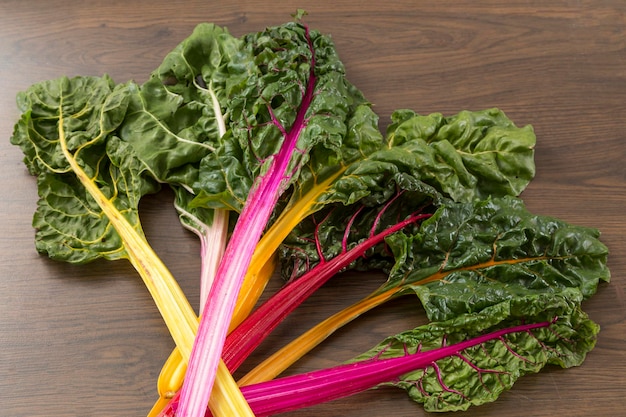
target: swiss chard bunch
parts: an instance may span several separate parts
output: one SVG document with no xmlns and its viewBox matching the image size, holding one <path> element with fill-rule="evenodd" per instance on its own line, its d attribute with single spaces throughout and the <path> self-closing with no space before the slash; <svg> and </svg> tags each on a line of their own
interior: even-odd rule
<svg viewBox="0 0 626 417">
<path fill-rule="evenodd" d="M 518 196 L 533 178 L 535 136 L 531 126 L 517 127 L 501 110 L 464 111 L 452 116 L 397 110 L 384 136 L 369 102 L 349 80 L 330 38 L 297 21 L 236 37 L 214 24 L 201 24 L 167 56 L 145 84 L 115 84 L 108 76 L 64 78 L 35 84 L 17 97 L 21 115 L 11 140 L 23 150 L 28 170 L 38 178 L 40 199 L 34 218 L 37 249 L 56 259 L 80 264 L 97 258 L 129 260 L 144 280 L 177 345 L 159 377 L 159 400 L 149 415 L 202 416 L 209 406 L 212 415 L 270 415 L 388 383 L 407 389 L 412 398 L 434 411 L 456 410 L 493 400 L 520 376 L 552 363 L 567 367 L 580 364 L 594 344 L 598 329 L 580 309 L 580 302 L 594 294 L 599 281 L 609 281 L 606 247 L 599 241 L 597 231 L 529 213 Z M 269 381 L 338 328 L 379 305 L 405 295 L 417 295 L 432 323 L 388 339 L 350 364 L 312 374 Z M 379 289 L 324 321 L 282 349 L 235 384 L 231 374 L 280 321 L 326 281 L 347 269 L 384 271 Z M 138 204 L 143 195 L 157 191 L 163 183 L 173 188 L 181 223 L 200 237 L 202 265 L 200 318 L 196 315 L 172 276 L 148 245 L 139 221 Z M 264 303 L 253 309 L 277 265 L 288 282 Z"/>
</svg>

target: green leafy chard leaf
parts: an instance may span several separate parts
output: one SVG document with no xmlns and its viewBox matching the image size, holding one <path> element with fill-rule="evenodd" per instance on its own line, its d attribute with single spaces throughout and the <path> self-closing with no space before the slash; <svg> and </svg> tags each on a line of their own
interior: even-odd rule
<svg viewBox="0 0 626 417">
<path fill-rule="evenodd" d="M 399 189 L 415 189 L 417 183 L 424 193 L 432 195 L 440 193 L 455 201 L 470 201 L 492 193 L 496 196 L 515 195 L 523 189 L 534 175 L 533 150 L 535 139 L 530 126 L 519 130 L 500 110 L 491 109 L 478 112 L 465 111 L 451 117 L 445 118 L 439 114 L 420 116 L 409 110 L 399 110 L 392 115 L 393 124 L 388 128 L 387 143 L 368 147 L 368 152 L 363 152 L 351 161 L 334 181 L 328 183 L 309 207 L 310 214 L 327 204 L 341 203 L 348 207 L 352 204 L 371 206 L 384 204 Z M 297 250 L 292 252 L 286 247 L 282 249 L 283 259 L 301 259 L 307 254 L 308 259 L 314 259 L 315 247 L 298 245 Z M 304 181 L 294 193 L 292 201 L 305 195 L 303 191 L 314 187 Z M 286 243 L 294 250 L 293 238 Z M 435 199 L 435 205 L 443 201 L 442 197 Z"/>
<path fill-rule="evenodd" d="M 100 257 L 110 260 L 127 258 L 126 250 L 119 235 L 93 198 L 75 176 L 68 174 L 61 175 L 46 173 L 41 173 L 38 178 L 39 202 L 33 218 L 33 226 L 36 230 L 36 247 L 39 252 L 45 253 L 52 258 L 73 263 L 85 263 Z M 131 154 L 122 142 L 111 137 L 109 148 L 116 148 L 111 152 L 112 160 L 100 159 L 98 169 L 99 177 L 93 180 L 101 184 L 101 188 L 110 201 L 140 235 L 143 235 L 138 212 L 138 206 L 141 196 L 157 190 L 157 185 L 144 179 L 141 174 L 142 167 L 136 159 L 125 157 Z"/>
<path fill-rule="evenodd" d="M 419 115 L 409 110 L 397 110 L 392 116 L 393 123 L 386 129 L 390 149 L 377 155 L 381 163 L 390 161 L 401 167 L 400 170 L 416 170 L 423 181 L 433 186 L 456 201 L 470 201 L 474 199 L 483 199 L 489 196 L 519 195 L 535 175 L 534 156 L 534 148 L 536 139 L 531 126 L 517 127 L 498 108 L 474 112 L 463 111 L 449 118 L 437 113 L 426 116 Z"/>
<path fill-rule="evenodd" d="M 224 137 L 223 145 L 202 160 L 200 178 L 195 187 L 199 194 L 196 204 L 240 210 L 256 178 L 264 173 L 272 156 L 278 151 L 287 133 L 299 131 L 297 147 L 298 151 L 289 163 L 289 179 L 282 186 L 285 190 L 302 176 L 310 178 L 314 175 L 317 182 L 332 176 L 341 162 L 363 152 L 364 142 L 353 143 L 366 134 L 357 132 L 357 126 L 375 124 L 376 117 L 360 92 L 346 80 L 344 68 L 329 37 L 312 30 L 307 36 L 307 29 L 299 23 L 290 23 L 242 37 L 244 53 L 252 57 L 257 70 L 246 78 L 246 83 L 233 86 L 229 102 L 230 130 Z M 311 69 L 314 64 L 315 90 L 302 120 L 298 117 Z M 375 142 L 380 143 L 381 134 L 376 131 Z"/>
<path fill-rule="evenodd" d="M 146 83 L 135 89 L 130 101 L 128 114 L 120 132 L 122 139 L 130 143 L 155 178 L 171 184 L 181 184 L 190 190 L 198 175 L 197 170 L 201 159 L 221 146 L 222 137 L 226 129 L 230 89 L 235 87 L 249 76 L 252 59 L 244 55 L 241 48 L 241 41 L 229 34 L 227 30 L 212 24 L 198 24 L 190 36 L 184 40 L 168 54 Z"/>
<path fill-rule="evenodd" d="M 541 293 L 558 293 L 569 288 L 579 289 L 585 298 L 595 293 L 599 281 L 609 281 L 610 273 L 606 265 L 608 250 L 599 240 L 598 230 L 572 225 L 551 217 L 534 215 L 527 211 L 520 199 L 512 197 L 503 197 L 468 203 L 445 204 L 429 219 L 423 223 L 420 231 L 414 235 L 396 234 L 387 239 L 396 257 L 396 263 L 383 290 L 398 287 L 405 292 L 416 292 L 431 320 L 443 320 L 462 313 L 476 311 L 505 300 Z"/>
<path fill-rule="evenodd" d="M 188 355 L 198 319 L 171 274 L 148 244 L 141 228 L 137 211 L 140 198 L 146 193 L 156 190 L 157 185 L 150 176 L 145 175 L 144 166 L 129 146 L 114 135 L 125 115 L 129 98 L 128 83 L 115 86 L 110 77 L 98 77 L 61 78 L 36 84 L 17 97 L 22 115 L 15 128 L 12 143 L 22 147 L 29 170 L 38 177 L 40 199 L 33 223 L 37 229 L 37 248 L 53 258 L 70 262 L 85 262 L 101 257 L 108 259 L 127 258 L 138 272 L 155 301 L 176 343 Z"/>
<path fill-rule="evenodd" d="M 309 214 L 325 204 L 340 202 L 347 205 L 362 200 L 368 205 L 384 203 L 395 191 L 394 184 L 419 181 L 455 201 L 469 201 L 490 196 L 518 195 L 534 176 L 534 151 L 535 137 L 531 127 L 517 128 L 498 108 L 475 112 L 464 111 L 454 116 L 446 118 L 439 114 L 421 116 L 409 110 L 398 110 L 392 116 L 393 123 L 388 128 L 386 140 L 378 139 L 374 132 L 378 124 L 362 122 L 370 120 L 377 122 L 376 118 L 366 117 L 358 120 L 350 132 L 361 132 L 354 142 L 362 144 L 363 149 L 347 163 L 335 162 L 335 171 L 340 174 L 319 191 L 315 202 L 310 203 Z M 293 195 L 301 199 L 306 194 L 301 190 L 315 189 L 315 182 L 304 176 Z M 317 168 L 310 177 L 321 183 L 323 170 Z M 362 117 L 368 110 L 360 109 Z"/>
<path fill-rule="evenodd" d="M 342 203 L 349 212 L 352 204 L 369 206 L 382 205 L 400 189 L 415 189 L 417 183 L 424 194 L 433 196 L 439 193 L 456 201 L 469 201 L 491 193 L 497 196 L 516 194 L 522 190 L 534 174 L 533 149 L 535 138 L 530 127 L 519 129 L 498 109 L 490 109 L 479 112 L 463 112 L 448 118 L 436 114 L 420 116 L 409 110 L 396 111 L 393 116 L 394 123 L 388 129 L 387 142 L 372 140 L 376 124 L 359 122 L 348 132 L 362 132 L 352 142 L 364 145 L 362 151 L 344 162 L 336 161 L 327 168 L 318 168 L 305 171 L 294 188 L 294 193 L 284 213 L 290 213 L 290 209 L 302 215 L 313 213 L 326 205 Z M 294 232 L 283 247 L 282 259 L 305 260 L 301 265 L 310 265 L 317 249 L 311 244 L 294 244 L 299 232 Z M 322 173 L 331 171 L 337 176 L 324 183 Z M 434 204 L 440 204 L 443 197 L 433 199 Z M 375 118 L 366 117 L 362 120 L 378 122 Z M 303 223 L 310 223 L 316 219 L 305 219 Z M 495 175 L 497 186 L 493 187 Z M 299 225 L 291 228 L 301 229 Z"/>
<path fill-rule="evenodd" d="M 480 405 L 496 400 L 501 393 L 510 389 L 520 376 L 538 372 L 549 364 L 566 368 L 580 365 L 595 345 L 599 328 L 580 308 L 581 294 L 578 290 L 570 289 L 558 295 L 545 293 L 531 295 L 501 302 L 477 312 L 463 314 L 446 321 L 430 323 L 386 339 L 376 347 L 355 359 L 402 357 L 408 353 L 423 352 L 461 342 L 495 330 L 525 323 L 555 321 L 548 327 L 505 335 L 465 350 L 456 355 L 434 361 L 430 366 L 404 375 L 398 380 L 384 385 L 392 385 L 404 389 L 413 400 L 424 405 L 425 411 L 434 412 L 465 410 L 473 405 Z"/>
<path fill-rule="evenodd" d="M 106 76 L 101 78 L 91 77 L 62 78 L 36 84 L 17 96 L 22 115 L 16 126 L 11 142 L 23 150 L 27 167 L 32 174 L 38 176 L 39 202 L 32 222 L 36 230 L 36 248 L 53 258 L 76 263 L 87 262 L 100 257 L 111 259 L 125 258 L 127 254 L 118 234 L 92 194 L 84 185 L 85 180 L 99 189 L 103 196 L 125 219 L 137 233 L 142 234 L 137 210 L 140 197 L 156 190 L 157 185 L 142 175 L 142 166 L 129 150 L 114 134 L 124 118 L 128 104 L 128 92 L 126 84 L 115 86 L 112 80 Z M 75 173 L 75 169 L 81 172 L 83 181 Z"/>
</svg>

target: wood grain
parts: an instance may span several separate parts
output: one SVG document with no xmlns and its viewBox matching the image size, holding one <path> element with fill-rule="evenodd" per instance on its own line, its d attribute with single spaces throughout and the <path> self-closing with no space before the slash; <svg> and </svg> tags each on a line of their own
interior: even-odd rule
<svg viewBox="0 0 626 417">
<path fill-rule="evenodd" d="M 626 416 L 626 304 L 624 275 L 626 271 L 626 157 L 626 3 L 618 0 L 532 1 L 417 2 L 413 1 L 366 2 L 354 0 L 339 2 L 319 1 L 307 6 L 310 27 L 332 35 L 350 78 L 372 102 L 384 129 L 393 110 L 407 107 L 419 112 L 453 114 L 462 109 L 502 108 L 518 125 L 532 124 L 537 135 L 537 177 L 523 195 L 530 210 L 599 229 L 611 252 L 612 284 L 602 285 L 595 297 L 585 303 L 586 312 L 603 327 L 596 347 L 582 367 L 567 370 L 551 369 L 522 379 L 495 403 L 467 411 L 466 416 Z M 37 198 L 35 183 L 21 163 L 21 153 L 7 142 L 18 114 L 14 101 L 17 92 L 38 81 L 65 75 L 111 75 L 116 81 L 144 81 L 165 55 L 201 21 L 214 22 L 239 35 L 289 20 L 300 3 L 288 0 L 279 4 L 257 1 L 134 1 L 3 0 L 0 4 L 0 170 L 1 198 L 0 278 L 0 415 L 9 417 L 86 416 L 127 417 L 145 415 L 156 397 L 156 376 L 173 345 L 151 300 L 132 268 L 124 262 L 72 266 L 54 262 L 35 254 L 31 221 Z M 335 364 L 365 350 L 387 335 L 425 322 L 424 316 L 415 299 L 405 298 L 365 316 L 332 337 L 289 372 L 298 372 Z M 170 193 L 165 191 L 142 201 L 142 217 L 149 239 L 180 282 L 193 305 L 197 305 L 198 241 L 178 225 Z M 327 284 L 270 337 L 244 369 L 319 320 L 371 291 L 383 277 L 373 274 L 347 274 Z M 427 414 L 399 391 L 385 388 L 286 415 L 291 416 L 402 416 Z"/>
</svg>

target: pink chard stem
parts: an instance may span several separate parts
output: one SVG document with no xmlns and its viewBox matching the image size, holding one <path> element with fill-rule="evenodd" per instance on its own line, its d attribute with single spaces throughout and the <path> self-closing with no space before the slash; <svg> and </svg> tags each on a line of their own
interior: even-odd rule
<svg viewBox="0 0 626 417">
<path fill-rule="evenodd" d="M 312 52 L 311 71 L 302 102 L 291 130 L 287 132 L 280 150 L 272 159 L 266 173 L 258 178 L 242 210 L 217 272 L 214 284 L 210 291 L 208 301 L 204 307 L 195 342 L 192 350 L 185 380 L 181 389 L 180 406 L 177 413 L 178 417 L 199 417 L 205 414 L 213 385 L 217 368 L 238 294 L 250 262 L 254 250 L 259 240 L 287 180 L 287 170 L 300 135 L 306 124 L 306 113 L 313 99 L 316 80 L 314 73 L 315 63 Z M 275 124 L 280 128 L 280 123 L 274 119 Z"/>
<path fill-rule="evenodd" d="M 242 392 L 257 417 L 261 417 L 308 407 L 355 394 L 383 383 L 393 381 L 406 373 L 436 365 L 436 361 L 452 356 L 460 355 L 463 351 L 491 340 L 499 339 L 508 334 L 522 332 L 529 332 L 534 329 L 550 326 L 553 322 L 548 321 L 521 325 L 499 330 L 451 345 L 423 352 L 418 352 L 400 357 L 385 359 L 376 358 L 338 366 L 328 369 L 287 377 L 243 387 Z"/>
<path fill-rule="evenodd" d="M 419 350 L 415 353 L 407 353 L 403 356 L 384 359 L 378 357 L 325 369 L 276 379 L 242 387 L 241 391 L 257 417 L 263 417 L 308 407 L 352 395 L 384 383 L 393 381 L 410 372 L 431 367 L 437 368 L 436 362 L 445 358 L 453 356 L 463 357 L 464 350 L 498 339 L 505 343 L 504 336 L 515 333 L 532 333 L 532 330 L 549 327 L 555 320 L 514 326 L 501 329 L 454 344 L 445 346 L 445 340 L 442 347 L 426 351 Z M 171 417 L 176 415 L 178 404 L 174 399 L 167 407 L 160 416 Z M 205 417 L 212 417 L 208 409 Z M 485 371 L 473 367 L 477 371 Z"/>
</svg>

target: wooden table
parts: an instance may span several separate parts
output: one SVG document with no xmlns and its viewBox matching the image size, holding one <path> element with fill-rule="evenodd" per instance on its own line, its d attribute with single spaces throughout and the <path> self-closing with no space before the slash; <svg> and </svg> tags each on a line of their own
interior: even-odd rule
<svg viewBox="0 0 626 417">
<path fill-rule="evenodd" d="M 596 296 L 584 304 L 588 314 L 603 327 L 597 345 L 582 367 L 567 370 L 551 369 L 522 379 L 495 403 L 467 411 L 466 416 L 626 416 L 626 221 L 624 217 L 626 198 L 626 4 L 622 1 L 489 1 L 466 2 L 364 1 L 318 1 L 308 6 L 307 24 L 333 36 L 350 78 L 374 104 L 384 128 L 393 109 L 410 108 L 419 112 L 453 114 L 463 109 L 502 108 L 517 125 L 533 124 L 537 135 L 537 176 L 523 196 L 530 210 L 599 229 L 611 252 L 612 283 L 601 286 Z M 158 373 L 173 344 L 148 294 L 132 267 L 124 261 L 73 266 L 52 261 L 35 253 L 30 223 L 37 199 L 35 182 L 21 162 L 21 152 L 8 143 L 18 114 L 14 101 L 16 93 L 39 81 L 65 75 L 110 75 L 117 81 L 143 81 L 169 51 L 202 21 L 216 22 L 237 36 L 287 21 L 302 2 L 135 1 L 3 0 L 0 4 L 0 176 L 2 195 L 0 206 L 0 415 L 8 417 L 65 416 L 145 416 L 156 396 L 155 386 Z M 416 300 L 407 298 L 369 314 L 331 338 L 292 370 L 296 372 L 332 365 L 365 350 L 386 336 L 425 321 Z M 142 205 L 143 222 L 150 241 L 176 276 L 194 306 L 198 304 L 198 240 L 179 226 L 168 191 L 146 198 Z M 348 274 L 327 285 L 264 344 L 252 360 L 261 358 L 308 326 L 371 291 L 382 277 L 374 274 Z M 399 390 L 381 389 L 288 415 L 299 416 L 402 416 L 426 414 Z"/>
</svg>

